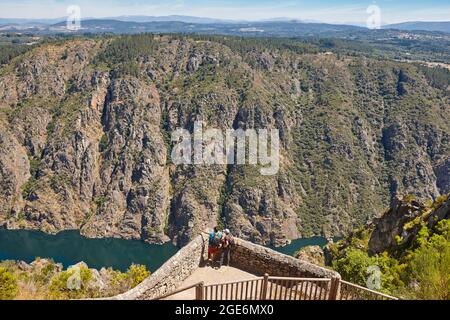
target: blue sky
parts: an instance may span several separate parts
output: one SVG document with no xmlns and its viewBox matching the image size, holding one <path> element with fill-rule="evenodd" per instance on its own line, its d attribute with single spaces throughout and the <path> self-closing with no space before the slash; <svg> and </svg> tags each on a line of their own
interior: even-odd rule
<svg viewBox="0 0 450 320">
<path fill-rule="evenodd" d="M 280 17 L 285 17 L 306 20 L 314 20 L 333 23 L 365 23 L 369 15 L 366 10 L 369 5 L 376 5 L 380 7 L 382 23 L 392 23 L 406 21 L 450 21 L 450 0 L 387 0 L 367 1 L 345 0 L 338 1 L 322 0 L 305 1 L 301 0 L 167 0 L 96 0 L 0 0 L 0 18 L 53 18 L 65 16 L 68 5 L 80 5 L 82 17 L 103 17 L 125 15 L 184 15 L 241 20 L 256 20 Z"/>
</svg>

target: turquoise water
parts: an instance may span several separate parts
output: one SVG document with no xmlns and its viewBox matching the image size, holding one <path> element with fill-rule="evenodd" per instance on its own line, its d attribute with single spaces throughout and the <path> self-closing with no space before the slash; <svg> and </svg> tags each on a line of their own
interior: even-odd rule
<svg viewBox="0 0 450 320">
<path fill-rule="evenodd" d="M 165 262 L 179 250 L 171 243 L 160 245 L 149 244 L 136 240 L 110 239 L 89 239 L 81 236 L 78 231 L 65 231 L 61 232 L 56 235 L 50 235 L 40 232 L 24 230 L 0 230 L 0 260 L 21 260 L 28 263 L 33 261 L 37 257 L 48 258 L 52 258 L 55 262 L 63 264 L 65 268 L 78 262 L 83 261 L 91 268 L 100 269 L 103 267 L 111 267 L 116 270 L 125 271 L 133 263 L 145 265 L 151 271 L 155 271 Z"/>
<path fill-rule="evenodd" d="M 65 268 L 83 260 L 91 268 L 100 269 L 104 267 L 111 267 L 116 270 L 125 271 L 133 263 L 146 265 L 149 270 L 153 272 L 177 252 L 178 248 L 170 242 L 162 245 L 148 244 L 143 241 L 105 238 L 101 239 L 89 239 L 80 235 L 78 231 L 63 231 L 54 236 L 35 231 L 23 230 L 0 230 L 0 260 L 20 260 L 30 263 L 37 257 L 46 258 L 51 258 L 58 263 L 62 263 Z M 294 240 L 288 245 L 284 247 L 277 247 L 269 246 L 269 248 L 288 255 L 292 255 L 303 247 L 311 245 L 318 245 L 322 247 L 326 244 L 327 240 L 321 236 Z"/>
<path fill-rule="evenodd" d="M 326 246 L 327 242 L 326 238 L 320 237 L 313 237 L 309 238 L 304 238 L 302 239 L 292 240 L 291 244 L 288 245 L 283 247 L 277 247 L 269 246 L 269 249 L 270 248 L 281 253 L 288 255 L 293 255 L 300 249 L 306 246 L 317 245 L 321 247 Z"/>
</svg>

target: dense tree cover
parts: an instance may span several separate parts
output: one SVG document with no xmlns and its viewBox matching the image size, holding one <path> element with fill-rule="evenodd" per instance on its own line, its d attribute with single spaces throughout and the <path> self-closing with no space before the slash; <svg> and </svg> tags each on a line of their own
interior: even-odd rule
<svg viewBox="0 0 450 320">
<path fill-rule="evenodd" d="M 372 274 L 370 267 L 373 266 L 380 268 L 381 274 L 381 282 L 383 286 L 380 291 L 392 294 L 399 288 L 405 286 L 400 277 L 400 273 L 404 267 L 398 263 L 395 259 L 391 258 L 386 254 L 379 255 L 370 257 L 365 251 L 354 248 L 349 248 L 343 257 L 333 262 L 333 268 L 340 273 L 343 279 L 366 287 L 368 280 Z"/>
<path fill-rule="evenodd" d="M 139 76 L 139 71 L 138 58 L 151 55 L 154 51 L 155 45 L 153 34 L 139 34 L 141 35 L 123 36 L 111 41 L 107 47 L 98 55 L 94 61 L 94 64 L 99 65 L 103 64 L 112 70 L 113 74 L 117 76 L 126 75 Z"/>
<path fill-rule="evenodd" d="M 420 70 L 424 73 L 425 77 L 429 80 L 432 85 L 440 89 L 447 89 L 450 85 L 450 70 L 445 68 L 439 67 L 431 67 L 431 68 L 423 65 L 419 65 Z"/>
<path fill-rule="evenodd" d="M 389 252 L 384 252 L 380 254 L 370 256 L 367 251 L 368 240 L 370 235 L 370 230 L 362 228 L 354 232 L 350 240 L 350 245 L 341 252 L 337 252 L 340 243 L 334 245 L 330 248 L 334 255 L 339 257 L 332 262 L 332 267 L 342 275 L 343 279 L 367 287 L 367 282 L 371 274 L 370 266 L 377 266 L 381 272 L 381 286 L 380 291 L 408 299 L 433 299 L 446 300 L 450 299 L 450 219 L 442 219 L 432 230 L 423 223 L 414 242 L 407 247 L 395 248 Z M 439 205 L 435 203 L 430 205 L 431 209 L 435 209 Z M 437 202 L 443 202 L 441 197 Z"/>
<path fill-rule="evenodd" d="M 247 53 L 253 51 L 276 50 L 288 50 L 297 54 L 312 53 L 319 53 L 319 46 L 315 43 L 311 41 L 293 38 L 260 38 L 238 37 L 232 37 L 220 36 L 196 35 L 190 37 L 197 40 L 212 41 L 220 43 L 227 46 L 233 50 L 241 54 Z"/>
<path fill-rule="evenodd" d="M 1 45 L 0 48 L 0 66 L 6 64 L 7 64 L 14 58 L 26 52 L 31 49 L 31 46 L 21 45 Z"/>
<path fill-rule="evenodd" d="M 415 250 L 409 252 L 405 258 L 407 262 L 407 268 L 404 275 L 411 286 L 404 292 L 405 296 L 414 298 L 427 299 L 450 300 L 450 220 L 447 219 L 440 222 L 438 226 L 434 232 L 426 227 L 422 227 L 417 240 L 419 247 Z"/>
<path fill-rule="evenodd" d="M 145 34 L 138 35 L 127 35 L 119 37 L 111 41 L 109 45 L 96 57 L 94 64 L 98 67 L 103 65 L 110 69 L 117 76 L 126 75 L 139 76 L 139 60 L 152 55 L 159 44 L 154 39 L 163 35 Z M 245 55 L 254 52 L 261 52 L 269 50 L 287 50 L 299 54 L 320 52 L 318 45 L 296 39 L 262 38 L 252 38 L 199 35 L 189 36 L 188 35 L 170 35 L 172 40 L 181 40 L 192 39 L 196 41 L 213 41 L 227 46 L 238 54 Z"/>
<path fill-rule="evenodd" d="M 416 42 L 413 46 L 406 39 L 384 45 L 374 40 L 353 40 L 337 38 L 321 38 L 317 37 L 299 38 L 244 37 L 213 35 L 196 35 L 170 34 L 171 39 L 178 40 L 194 39 L 196 41 L 211 41 L 225 45 L 241 56 L 246 57 L 251 53 L 277 50 L 281 52 L 288 51 L 297 54 L 315 54 L 321 52 L 331 51 L 339 55 L 362 56 L 367 56 L 385 59 L 417 59 L 443 61 L 448 61 L 445 57 L 441 57 L 443 53 L 440 44 L 436 43 L 437 49 L 430 45 L 422 46 L 422 42 Z M 158 44 L 155 38 L 165 36 L 161 34 L 143 33 L 135 35 L 125 35 L 113 38 L 107 47 L 94 59 L 94 64 L 98 67 L 107 67 L 116 76 L 126 75 L 139 76 L 139 59 L 154 54 Z M 441 89 L 449 82 L 449 70 L 442 68 L 428 68 L 423 66 L 422 70 L 433 85 Z M 60 38 L 51 38 L 43 42 L 56 41 Z M 440 57 L 435 59 L 429 58 L 436 55 Z M 99 38 L 91 34 L 91 38 Z M 427 49 L 426 54 L 421 51 Z M 59 41 L 66 39 L 62 37 Z"/>
</svg>

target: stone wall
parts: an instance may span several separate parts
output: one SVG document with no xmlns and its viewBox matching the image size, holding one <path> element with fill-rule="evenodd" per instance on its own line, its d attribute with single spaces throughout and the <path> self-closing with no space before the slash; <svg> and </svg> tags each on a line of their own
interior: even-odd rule
<svg viewBox="0 0 450 320">
<path fill-rule="evenodd" d="M 271 276 L 298 277 L 317 278 L 340 278 L 339 273 L 295 258 L 275 251 L 271 249 L 240 239 L 236 239 L 236 244 L 233 249 L 231 255 L 231 266 L 257 275 L 263 275 L 267 273 Z"/>
<path fill-rule="evenodd" d="M 162 266 L 140 284 L 131 290 L 119 295 L 107 299 L 120 300 L 148 300 L 153 299 L 174 291 L 181 285 L 183 281 L 191 275 L 199 266 L 204 259 L 207 258 L 207 252 L 208 236 L 201 234 L 180 250 Z"/>
<path fill-rule="evenodd" d="M 202 233 L 179 251 L 161 267 L 136 287 L 129 291 L 117 296 L 106 299 L 121 300 L 147 300 L 159 297 L 179 289 L 180 285 L 207 259 L 208 237 L 208 233 Z M 236 239 L 236 245 L 233 247 L 231 257 L 231 266 L 257 275 L 263 275 L 267 273 L 272 276 L 300 277 L 317 278 L 340 278 L 340 275 L 336 272 L 280 253 L 268 248 L 240 239 Z"/>
</svg>

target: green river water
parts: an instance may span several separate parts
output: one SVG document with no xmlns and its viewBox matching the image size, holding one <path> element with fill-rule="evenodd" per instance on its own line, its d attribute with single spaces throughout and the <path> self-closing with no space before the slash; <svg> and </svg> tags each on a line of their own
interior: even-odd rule
<svg viewBox="0 0 450 320">
<path fill-rule="evenodd" d="M 22 230 L 0 230 L 0 260 L 21 260 L 28 263 L 33 261 L 36 257 L 51 258 L 58 263 L 62 263 L 65 268 L 83 260 L 91 268 L 99 269 L 103 267 L 111 267 L 116 270 L 124 271 L 133 263 L 146 265 L 149 270 L 153 272 L 179 250 L 170 242 L 162 245 L 150 244 L 141 241 L 105 238 L 101 239 L 89 239 L 80 235 L 78 231 L 64 231 L 54 235 L 50 235 L 36 231 Z M 326 239 L 319 237 L 294 240 L 290 245 L 278 248 L 270 247 L 273 249 L 286 254 L 291 255 L 304 246 L 313 245 L 318 245 L 322 246 L 326 244 Z"/>
</svg>

